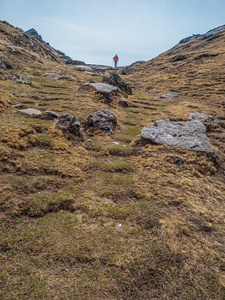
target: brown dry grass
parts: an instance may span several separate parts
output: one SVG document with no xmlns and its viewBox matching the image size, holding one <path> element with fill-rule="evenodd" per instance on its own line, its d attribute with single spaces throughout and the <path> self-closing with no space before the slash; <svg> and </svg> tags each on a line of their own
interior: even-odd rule
<svg viewBox="0 0 225 300">
<path fill-rule="evenodd" d="M 1 226 L 0 243 L 0 299 L 219 299 L 225 299 L 224 220 L 225 209 L 224 162 L 224 120 L 221 115 L 224 89 L 221 70 L 218 65 L 223 54 L 223 45 L 220 39 L 203 51 L 216 51 L 221 54 L 202 63 L 192 59 L 204 52 L 196 49 L 199 44 L 194 44 L 187 50 L 188 62 L 170 63 L 170 57 L 181 51 L 180 46 L 150 62 L 139 65 L 140 71 L 124 78 L 134 86 L 134 95 L 128 97 L 129 108 L 120 108 L 116 100 L 110 107 L 96 93 L 83 93 L 78 89 L 82 83 L 94 79 L 88 74 L 77 71 L 74 67 L 55 63 L 43 57 L 42 52 L 21 48 L 20 52 L 29 51 L 37 60 L 28 55 L 26 59 L 14 57 L 4 45 L 13 42 L 20 32 L 16 29 L 0 24 L 6 34 L 1 32 L 0 46 L 16 69 L 3 72 L 16 72 L 31 79 L 32 86 L 20 85 L 8 80 L 0 80 L 3 102 L 0 121 L 1 130 L 0 143 L 0 222 Z M 217 118 L 207 125 L 208 133 L 215 150 L 215 156 L 173 147 L 142 144 L 138 136 L 143 126 L 152 124 L 154 120 L 162 118 L 187 120 L 190 111 L 199 111 L 212 114 Z M 98 109 L 109 109 L 117 116 L 119 124 L 114 135 L 110 137 L 100 132 L 84 131 L 82 139 L 66 136 L 55 128 L 56 122 L 39 118 L 32 118 L 19 114 L 12 105 L 19 103 L 24 107 L 38 108 L 43 112 L 48 109 L 61 113 L 72 113 L 85 128 L 86 117 Z M 153 98 L 171 90 L 178 92 L 180 97 L 170 100 Z M 55 69 L 54 75 L 69 75 L 72 79 L 59 81 L 46 78 Z M 100 81 L 101 76 L 93 78 Z"/>
</svg>

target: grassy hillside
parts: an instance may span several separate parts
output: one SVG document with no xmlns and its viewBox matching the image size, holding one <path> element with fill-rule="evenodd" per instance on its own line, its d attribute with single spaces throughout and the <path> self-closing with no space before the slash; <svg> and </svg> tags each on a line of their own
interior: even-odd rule
<svg viewBox="0 0 225 300">
<path fill-rule="evenodd" d="M 114 100 L 110 106 L 95 92 L 83 92 L 80 88 L 83 82 L 100 82 L 103 77 L 76 70 L 75 66 L 66 65 L 61 57 L 50 48 L 34 38 L 28 37 L 36 46 L 32 49 L 24 39 L 24 32 L 0 22 L 0 55 L 9 64 L 0 70 L 0 227 L 0 299 L 225 299 L 225 263 L 224 250 L 225 232 L 224 215 L 225 211 L 224 140 L 225 123 L 224 110 L 225 95 L 224 78 L 224 32 L 220 33 L 218 38 L 207 43 L 199 38 L 178 46 L 151 61 L 136 65 L 138 71 L 123 77 L 133 88 L 133 95 L 128 97 L 129 107 L 124 109 Z M 151 125 L 156 119 L 187 120 L 191 111 L 200 111 L 214 116 L 215 120 L 208 123 L 208 135 L 215 151 L 210 154 L 161 145 L 143 144 L 139 137 L 142 126 Z M 118 119 L 118 125 L 114 134 L 109 136 L 99 131 L 94 132 L 87 129 L 86 122 L 88 115 L 100 109 L 110 109 Z M 82 137 L 68 136 L 55 127 L 57 123 L 44 117 L 46 110 L 75 115 L 83 128 Z M 44 113 L 39 117 L 29 117 L 18 112 L 22 108 L 35 108 Z M 15 74 L 21 76 L 32 84 L 19 84 L 6 78 Z M 171 91 L 177 92 L 179 97 L 172 99 L 158 99 L 154 98 Z M 171 62 L 172 58 L 178 54 L 186 56 L 185 60 Z M 69 76 L 69 79 L 56 80 L 51 77 Z M 6 46 L 13 45 L 17 52 Z"/>
</svg>

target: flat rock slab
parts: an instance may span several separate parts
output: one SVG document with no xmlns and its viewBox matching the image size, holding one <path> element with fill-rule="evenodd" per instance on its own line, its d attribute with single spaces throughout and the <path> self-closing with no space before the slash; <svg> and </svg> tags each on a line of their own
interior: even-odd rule
<svg viewBox="0 0 225 300">
<path fill-rule="evenodd" d="M 157 120 L 153 125 L 148 127 L 144 127 L 141 132 L 142 138 L 151 142 L 158 144 L 164 144 L 172 146 L 177 146 L 183 148 L 187 148 L 191 150 L 197 151 L 210 152 L 214 152 L 209 140 L 206 135 L 206 127 L 201 123 L 196 121 L 178 122 L 171 122 L 167 120 Z"/>
<path fill-rule="evenodd" d="M 26 109 L 18 110 L 19 113 L 25 114 L 31 116 L 40 116 L 42 114 L 40 110 L 38 110 L 31 108 Z"/>
<path fill-rule="evenodd" d="M 111 103 L 118 95 L 119 91 L 117 87 L 112 86 L 108 84 L 102 83 L 85 83 L 80 87 L 80 91 L 87 92 L 95 91 L 101 95 L 104 99 L 106 104 L 111 104 Z"/>
<path fill-rule="evenodd" d="M 95 90 L 99 93 L 104 94 L 110 94 L 110 93 L 118 91 L 118 88 L 114 86 L 108 85 L 110 84 L 100 83 L 85 83 L 81 86 L 85 89 L 86 87 L 87 89 L 90 88 Z"/>
<path fill-rule="evenodd" d="M 178 94 L 174 92 L 169 92 L 171 93 L 165 94 L 155 98 L 156 99 L 161 99 L 174 98 L 180 96 Z"/>
</svg>

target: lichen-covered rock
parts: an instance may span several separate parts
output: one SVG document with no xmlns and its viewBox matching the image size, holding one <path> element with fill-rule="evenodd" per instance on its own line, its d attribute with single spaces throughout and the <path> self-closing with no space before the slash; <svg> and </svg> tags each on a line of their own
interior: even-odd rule
<svg viewBox="0 0 225 300">
<path fill-rule="evenodd" d="M 117 120 L 113 113 L 108 110 L 99 110 L 88 116 L 88 126 L 92 127 L 97 130 L 101 130 L 107 134 L 112 134 L 117 124 Z"/>
<path fill-rule="evenodd" d="M 192 150 L 198 151 L 209 152 L 213 152 L 213 150 L 209 140 L 206 135 L 206 127 L 201 123 L 196 121 L 178 122 L 171 122 L 167 120 L 157 120 L 153 125 L 148 127 L 144 127 L 141 132 L 142 138 L 150 142 L 160 144 L 164 144 L 172 146 L 177 146 L 183 148 L 188 148 Z"/>
<path fill-rule="evenodd" d="M 80 123 L 76 120 L 75 116 L 67 114 L 62 114 L 59 118 L 57 128 L 62 130 L 65 133 L 70 133 L 76 136 L 80 136 Z"/>
</svg>

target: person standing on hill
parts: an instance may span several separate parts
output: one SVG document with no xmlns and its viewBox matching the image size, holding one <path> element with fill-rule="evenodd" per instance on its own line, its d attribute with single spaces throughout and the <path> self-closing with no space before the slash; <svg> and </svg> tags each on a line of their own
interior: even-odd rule
<svg viewBox="0 0 225 300">
<path fill-rule="evenodd" d="M 117 68 L 117 63 L 119 59 L 117 55 L 117 54 L 113 57 L 114 63 L 114 67 Z"/>
</svg>

